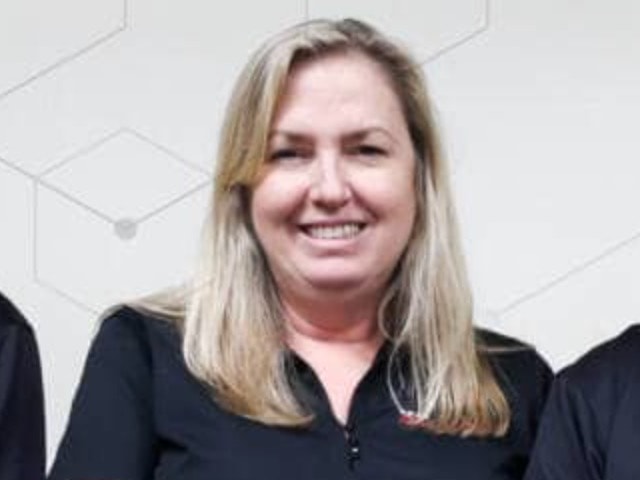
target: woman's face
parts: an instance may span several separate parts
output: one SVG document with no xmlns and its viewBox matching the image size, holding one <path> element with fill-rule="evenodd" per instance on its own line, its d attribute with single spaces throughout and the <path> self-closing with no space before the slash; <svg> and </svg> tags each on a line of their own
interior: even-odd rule
<svg viewBox="0 0 640 480">
<path fill-rule="evenodd" d="M 363 293 L 377 300 L 408 242 L 414 221 L 416 206 L 414 183 L 415 160 L 412 145 L 400 103 L 379 65 L 360 53 L 341 53 L 304 63 L 292 71 L 272 126 L 268 151 L 261 177 L 251 195 L 251 212 L 254 228 L 265 253 L 279 289 L 289 295 L 312 295 L 321 292 Z"/>
</svg>

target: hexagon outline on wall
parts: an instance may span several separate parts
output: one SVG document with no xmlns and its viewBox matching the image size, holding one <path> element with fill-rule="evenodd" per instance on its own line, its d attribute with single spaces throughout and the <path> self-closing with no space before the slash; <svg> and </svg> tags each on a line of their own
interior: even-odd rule
<svg viewBox="0 0 640 480">
<path fill-rule="evenodd" d="M 129 25 L 129 0 L 120 0 L 122 3 L 122 10 L 121 21 L 119 26 L 78 49 L 59 58 L 48 65 L 36 71 L 23 80 L 3 91 L 0 91 L 0 102 L 12 94 L 22 89 L 44 77 L 61 67 L 63 67 L 116 37 L 128 29 Z"/>
<path fill-rule="evenodd" d="M 36 175 L 31 174 L 10 162 L 0 156 L 0 162 L 19 173 L 24 175 L 33 181 L 32 206 L 32 276 L 35 283 L 63 298 L 76 306 L 92 314 L 98 314 L 99 312 L 72 294 L 59 287 L 55 283 L 42 278 L 39 271 L 38 237 L 38 223 L 40 216 L 38 205 L 39 188 L 44 188 L 63 198 L 78 207 L 87 211 L 101 220 L 112 225 L 116 234 L 123 239 L 127 239 L 134 235 L 138 226 L 163 212 L 212 184 L 212 180 L 210 172 L 194 163 L 190 162 L 171 150 L 137 131 L 128 127 L 123 127 L 79 149 L 74 153 Z M 207 178 L 176 196 L 134 219 L 117 219 L 112 217 L 50 182 L 44 177 L 77 158 L 87 155 L 101 146 L 122 135 L 130 135 Z"/>
<path fill-rule="evenodd" d="M 111 217 L 78 198 L 71 195 L 46 180 L 45 177 L 76 159 L 87 155 L 100 147 L 121 136 L 129 135 L 146 144 L 165 155 L 177 161 L 192 170 L 208 178 L 192 188 L 139 217 L 135 219 L 138 224 L 148 220 L 180 201 L 209 185 L 212 181 L 210 172 L 195 163 L 191 162 L 168 148 L 136 130 L 128 127 L 122 127 L 89 144 L 82 147 L 75 152 L 67 156 L 60 161 L 38 173 L 35 177 L 40 185 L 51 190 L 75 204 L 108 222 L 116 224 L 118 220 Z"/>
</svg>

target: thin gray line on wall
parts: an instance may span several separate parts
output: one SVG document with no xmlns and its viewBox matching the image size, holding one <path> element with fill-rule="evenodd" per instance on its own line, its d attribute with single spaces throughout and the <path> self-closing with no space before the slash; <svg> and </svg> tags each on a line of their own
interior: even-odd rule
<svg viewBox="0 0 640 480">
<path fill-rule="evenodd" d="M 202 183 L 146 214 L 141 217 L 137 222 L 147 220 L 163 211 L 211 183 L 211 174 L 205 169 L 184 158 L 173 151 L 139 132 L 133 129 L 127 127 L 123 127 L 83 147 L 42 172 L 41 174 L 36 177 L 43 186 L 57 193 L 71 202 L 108 222 L 115 224 L 117 220 L 100 211 L 82 200 L 71 195 L 42 178 L 69 163 L 69 162 L 89 154 L 93 151 L 119 136 L 126 135 L 131 135 L 140 141 L 152 146 L 159 151 L 189 168 L 207 177 L 206 181 Z M 13 168 L 18 169 L 14 165 Z"/>
<path fill-rule="evenodd" d="M 484 0 L 484 6 L 481 25 L 452 43 L 447 45 L 430 55 L 428 58 L 421 62 L 423 66 L 435 61 L 441 57 L 466 44 L 485 32 L 490 28 L 491 24 L 492 9 L 491 0 Z"/>
<path fill-rule="evenodd" d="M 116 137 L 120 135 L 124 132 L 124 129 L 119 129 L 99 139 L 80 148 L 80 149 L 65 157 L 60 161 L 47 168 L 39 173 L 38 177 L 43 177 L 60 168 L 67 163 L 79 157 L 87 154 Z"/>
<path fill-rule="evenodd" d="M 208 179 L 185 192 L 155 209 L 138 218 L 135 222 L 139 225 L 144 222 L 154 217 L 173 206 L 182 201 L 190 197 L 197 192 L 211 185 L 212 181 Z"/>
<path fill-rule="evenodd" d="M 10 169 L 28 178 L 35 180 L 37 179 L 37 176 L 20 167 L 14 163 L 2 157 L 0 157 L 0 163 L 4 164 L 5 165 Z"/>
<path fill-rule="evenodd" d="M 32 209 L 32 226 L 33 230 L 32 243 L 32 275 L 34 282 L 42 288 L 48 290 L 57 295 L 81 309 L 97 315 L 99 312 L 52 284 L 46 281 L 40 277 L 38 269 L 38 209 L 39 203 L 38 184 L 36 179 L 33 183 L 34 191 Z"/>
<path fill-rule="evenodd" d="M 125 30 L 129 28 L 129 0 L 122 0 L 122 7 L 123 13 L 122 24 L 123 30 Z"/>
<path fill-rule="evenodd" d="M 78 308 L 89 312 L 95 315 L 99 315 L 99 311 L 86 304 L 50 283 L 37 277 L 33 280 L 41 287 L 47 289 L 59 296 L 63 298 L 74 305 Z"/>
<path fill-rule="evenodd" d="M 26 87 L 36 81 L 42 78 L 61 67 L 70 63 L 89 52 L 109 41 L 123 32 L 128 29 L 128 0 L 123 0 L 122 17 L 120 26 L 96 39 L 78 50 L 64 56 L 53 63 L 39 70 L 17 84 L 4 91 L 0 92 L 0 102 L 10 95 Z"/>
<path fill-rule="evenodd" d="M 122 128 L 123 133 L 128 133 L 149 144 L 190 168 L 204 174 L 209 177 L 211 176 L 211 172 L 199 165 L 183 157 L 167 147 L 157 142 L 151 138 L 137 131 L 130 128 Z"/>
<path fill-rule="evenodd" d="M 38 240 L 38 226 L 39 194 L 38 181 L 36 178 L 33 183 L 34 192 L 33 192 L 32 215 L 32 277 L 35 283 L 42 288 L 48 290 L 57 295 L 81 309 L 97 315 L 97 311 L 54 285 L 41 278 L 38 267 L 39 263 Z"/>
<path fill-rule="evenodd" d="M 76 197 L 68 193 L 62 189 L 50 183 L 45 180 L 40 179 L 38 183 L 44 187 L 52 191 L 62 197 L 68 201 L 85 210 L 89 212 L 108 223 L 114 223 L 115 219 L 112 218 L 101 211 L 93 207 L 87 203 Z"/>
<path fill-rule="evenodd" d="M 640 241 L 640 230 L 632 235 L 606 248 L 596 255 L 577 265 L 548 282 L 533 290 L 520 296 L 497 310 L 498 315 L 508 314 L 523 304 L 539 297 L 561 284 L 578 275 L 597 264 Z"/>
</svg>

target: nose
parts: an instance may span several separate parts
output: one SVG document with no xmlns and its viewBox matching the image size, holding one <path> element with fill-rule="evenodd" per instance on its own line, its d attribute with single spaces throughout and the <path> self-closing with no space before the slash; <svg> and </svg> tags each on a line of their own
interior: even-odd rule
<svg viewBox="0 0 640 480">
<path fill-rule="evenodd" d="M 309 192 L 309 196 L 312 202 L 319 206 L 330 209 L 334 209 L 339 208 L 349 202 L 352 195 L 351 184 L 349 180 L 348 173 L 340 159 L 339 155 L 333 154 L 329 154 L 317 159 L 316 166 Z"/>
</svg>

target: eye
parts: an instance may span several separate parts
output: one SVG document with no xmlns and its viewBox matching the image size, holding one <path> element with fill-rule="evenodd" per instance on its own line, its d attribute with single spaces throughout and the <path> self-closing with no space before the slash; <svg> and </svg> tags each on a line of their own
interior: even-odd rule
<svg viewBox="0 0 640 480">
<path fill-rule="evenodd" d="M 297 151 L 296 149 L 290 148 L 280 148 L 282 149 L 277 149 L 270 154 L 269 159 L 271 161 L 283 160 L 296 158 L 302 156 L 302 152 Z"/>
<path fill-rule="evenodd" d="M 354 153 L 358 155 L 369 156 L 380 156 L 386 154 L 385 150 L 377 146 L 368 144 L 363 144 L 357 146 Z"/>
</svg>

